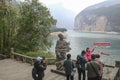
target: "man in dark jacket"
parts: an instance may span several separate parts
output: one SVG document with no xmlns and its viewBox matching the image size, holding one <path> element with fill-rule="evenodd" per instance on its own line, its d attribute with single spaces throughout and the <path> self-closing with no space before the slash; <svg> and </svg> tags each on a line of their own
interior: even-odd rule
<svg viewBox="0 0 120 80">
<path fill-rule="evenodd" d="M 100 64 L 96 61 L 95 60 L 95 56 L 96 58 L 95 54 L 92 54 L 91 56 L 92 60 L 91 61 L 87 63 L 86 67 L 87 71 L 87 74 L 88 80 L 100 80 L 100 72 L 101 68 L 100 70 Z"/>
<path fill-rule="evenodd" d="M 43 65 L 41 61 L 43 59 L 41 57 L 37 57 L 36 60 L 35 64 L 34 62 L 34 67 L 36 70 L 38 76 L 35 76 L 37 77 L 33 80 L 43 80 L 44 75 L 44 71 L 46 68 L 47 67 Z"/>
<path fill-rule="evenodd" d="M 82 54 L 77 56 L 77 60 L 76 64 L 78 72 L 78 80 L 81 80 L 81 73 L 83 74 L 83 79 L 82 80 L 85 80 L 86 79 L 85 70 L 85 63 L 87 63 L 86 58 L 85 60 L 85 56 L 86 52 L 84 50 L 80 53 Z"/>
<path fill-rule="evenodd" d="M 74 80 L 74 75 L 70 74 L 72 73 L 74 68 L 74 64 L 72 60 L 71 59 L 71 54 L 67 54 L 67 60 L 65 60 L 63 65 L 65 69 L 66 77 L 67 80 L 69 80 L 70 77 L 72 79 L 70 80 Z"/>
</svg>

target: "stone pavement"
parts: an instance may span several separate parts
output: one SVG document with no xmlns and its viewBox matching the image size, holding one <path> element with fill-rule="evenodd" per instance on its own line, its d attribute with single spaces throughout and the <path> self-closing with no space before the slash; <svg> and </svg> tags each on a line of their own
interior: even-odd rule
<svg viewBox="0 0 120 80">
<path fill-rule="evenodd" d="M 30 65 L 30 64 L 19 62 L 21 61 L 17 61 L 10 59 L 3 59 L 5 60 L 0 60 L 0 80 L 33 80 L 31 75 L 31 71 L 33 67 L 33 66 Z M 63 76 L 53 73 L 49 70 L 57 68 L 54 66 L 56 65 L 48 65 L 47 70 L 45 70 L 45 76 L 44 80 L 65 80 L 67 79 Z M 77 79 L 77 75 L 75 75 L 76 77 Z"/>
<path fill-rule="evenodd" d="M 33 80 L 32 77 L 31 71 L 32 71 L 33 66 L 29 65 L 31 64 L 26 63 L 22 63 L 22 62 L 10 59 L 3 59 L 5 60 L 0 60 L 0 80 Z M 54 65 L 48 65 L 47 70 L 45 70 L 45 76 L 44 80 L 66 80 L 66 77 L 61 75 L 59 75 L 55 73 L 51 72 L 51 69 L 56 69 L 56 66 Z M 78 77 L 77 72 L 76 72 L 74 77 L 75 79 L 73 80 L 79 80 L 77 79 Z M 105 73 L 104 76 L 105 78 L 110 76 L 108 74 L 107 72 L 107 76 Z M 112 69 L 111 67 L 110 72 Z"/>
</svg>

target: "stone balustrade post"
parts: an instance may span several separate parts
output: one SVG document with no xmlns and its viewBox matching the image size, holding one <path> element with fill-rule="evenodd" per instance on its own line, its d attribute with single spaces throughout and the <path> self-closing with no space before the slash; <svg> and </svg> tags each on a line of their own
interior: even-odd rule
<svg viewBox="0 0 120 80">
<path fill-rule="evenodd" d="M 10 57 L 13 58 L 14 58 L 13 52 L 14 54 L 14 48 L 11 48 Z"/>
<path fill-rule="evenodd" d="M 119 67 L 120 69 L 120 61 L 115 61 L 115 67 Z"/>
<path fill-rule="evenodd" d="M 120 65 L 120 61 L 115 61 L 115 67 L 118 67 L 119 69 L 117 76 L 119 76 L 116 78 L 119 78 L 118 80 L 120 79 Z"/>
</svg>

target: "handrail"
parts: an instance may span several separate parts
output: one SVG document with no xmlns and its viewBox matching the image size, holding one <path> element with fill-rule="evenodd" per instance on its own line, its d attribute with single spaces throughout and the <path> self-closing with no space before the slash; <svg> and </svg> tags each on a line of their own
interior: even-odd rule
<svg viewBox="0 0 120 80">
<path fill-rule="evenodd" d="M 120 69 L 119 65 L 120 65 L 120 61 L 116 61 L 118 62 L 115 64 L 119 64 L 116 66 L 112 66 L 112 65 L 105 64 L 105 68 L 106 67 L 112 68 L 112 70 L 110 74 L 109 73 L 109 77 L 102 79 L 105 80 L 120 80 Z M 29 63 L 32 65 L 33 65 L 35 58 L 36 57 L 32 57 L 24 55 L 17 53 L 15 53 L 12 49 L 11 54 L 11 58 L 24 62 Z M 56 59 L 54 58 L 47 58 L 48 65 L 49 64 L 52 62 L 53 63 L 54 62 L 55 64 Z M 74 62 L 77 60 L 73 60 Z"/>
<path fill-rule="evenodd" d="M 28 63 L 30 63 L 32 66 L 34 62 L 34 59 L 35 58 L 24 55 L 16 53 L 11 53 L 11 57 L 12 59 L 16 59 L 16 60 Z"/>
<path fill-rule="evenodd" d="M 110 80 L 118 80 L 118 79 L 120 76 L 118 75 L 119 73 L 119 68 L 115 67 L 112 71 L 109 76 L 110 76 L 109 79 Z"/>
<path fill-rule="evenodd" d="M 17 53 L 11 53 L 11 57 L 12 59 L 16 59 L 16 60 L 24 62 L 29 63 L 32 65 L 34 64 L 35 58 L 36 57 L 32 57 L 24 55 Z M 55 60 L 57 59 L 53 58 L 47 58 L 47 63 L 50 64 L 55 63 Z"/>
<path fill-rule="evenodd" d="M 115 66 L 107 64 L 103 65 L 106 67 L 115 68 Z"/>
</svg>

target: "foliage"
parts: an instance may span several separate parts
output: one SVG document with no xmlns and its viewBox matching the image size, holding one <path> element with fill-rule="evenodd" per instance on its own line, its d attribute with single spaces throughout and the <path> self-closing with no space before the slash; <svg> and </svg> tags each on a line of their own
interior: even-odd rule
<svg viewBox="0 0 120 80">
<path fill-rule="evenodd" d="M 14 6 L 9 3 L 11 2 L 5 3 L 5 1 L 3 0 L 1 1 L 0 2 L 0 26 L 1 24 L 0 29 L 0 52 L 6 54 L 4 53 L 9 53 L 10 49 L 14 44 L 14 40 L 15 32 L 17 28 L 17 21 L 18 17 L 17 16 L 18 12 L 17 7 Z"/>
<path fill-rule="evenodd" d="M 14 4 L 9 1 L 1 0 L 3 1 L 0 1 L 0 35 L 0 52 L 3 53 L 10 53 L 10 48 L 12 47 L 17 51 L 21 51 L 21 53 L 26 53 L 31 51 L 33 52 L 38 50 L 42 51 L 40 52 L 46 51 L 50 48 L 52 44 L 50 40 L 48 38 L 49 33 L 51 32 L 50 29 L 52 26 L 56 24 L 56 20 L 51 16 L 49 11 L 48 8 L 47 8 L 40 3 L 39 4 L 38 0 L 26 0 L 18 5 L 16 4 Z"/>
<path fill-rule="evenodd" d="M 35 57 L 39 56 L 49 58 L 54 58 L 55 57 L 53 53 L 49 52 L 47 53 L 35 52 L 29 52 L 25 54 L 28 56 Z"/>
<path fill-rule="evenodd" d="M 20 29 L 19 27 L 16 39 L 17 43 L 16 41 L 16 46 L 14 46 L 18 48 L 16 49 L 20 49 L 24 51 L 23 52 L 31 51 L 35 51 L 39 49 L 42 50 L 46 50 L 50 48 L 51 46 L 51 41 L 48 40 L 48 36 L 50 32 L 50 26 L 51 28 L 53 24 L 54 25 L 56 22 L 50 14 L 48 9 L 41 4 L 37 2 L 39 1 L 37 0 L 28 1 L 30 0 L 27 1 L 22 3 L 20 9 L 20 16 L 21 14 L 20 23 Z"/>
</svg>

